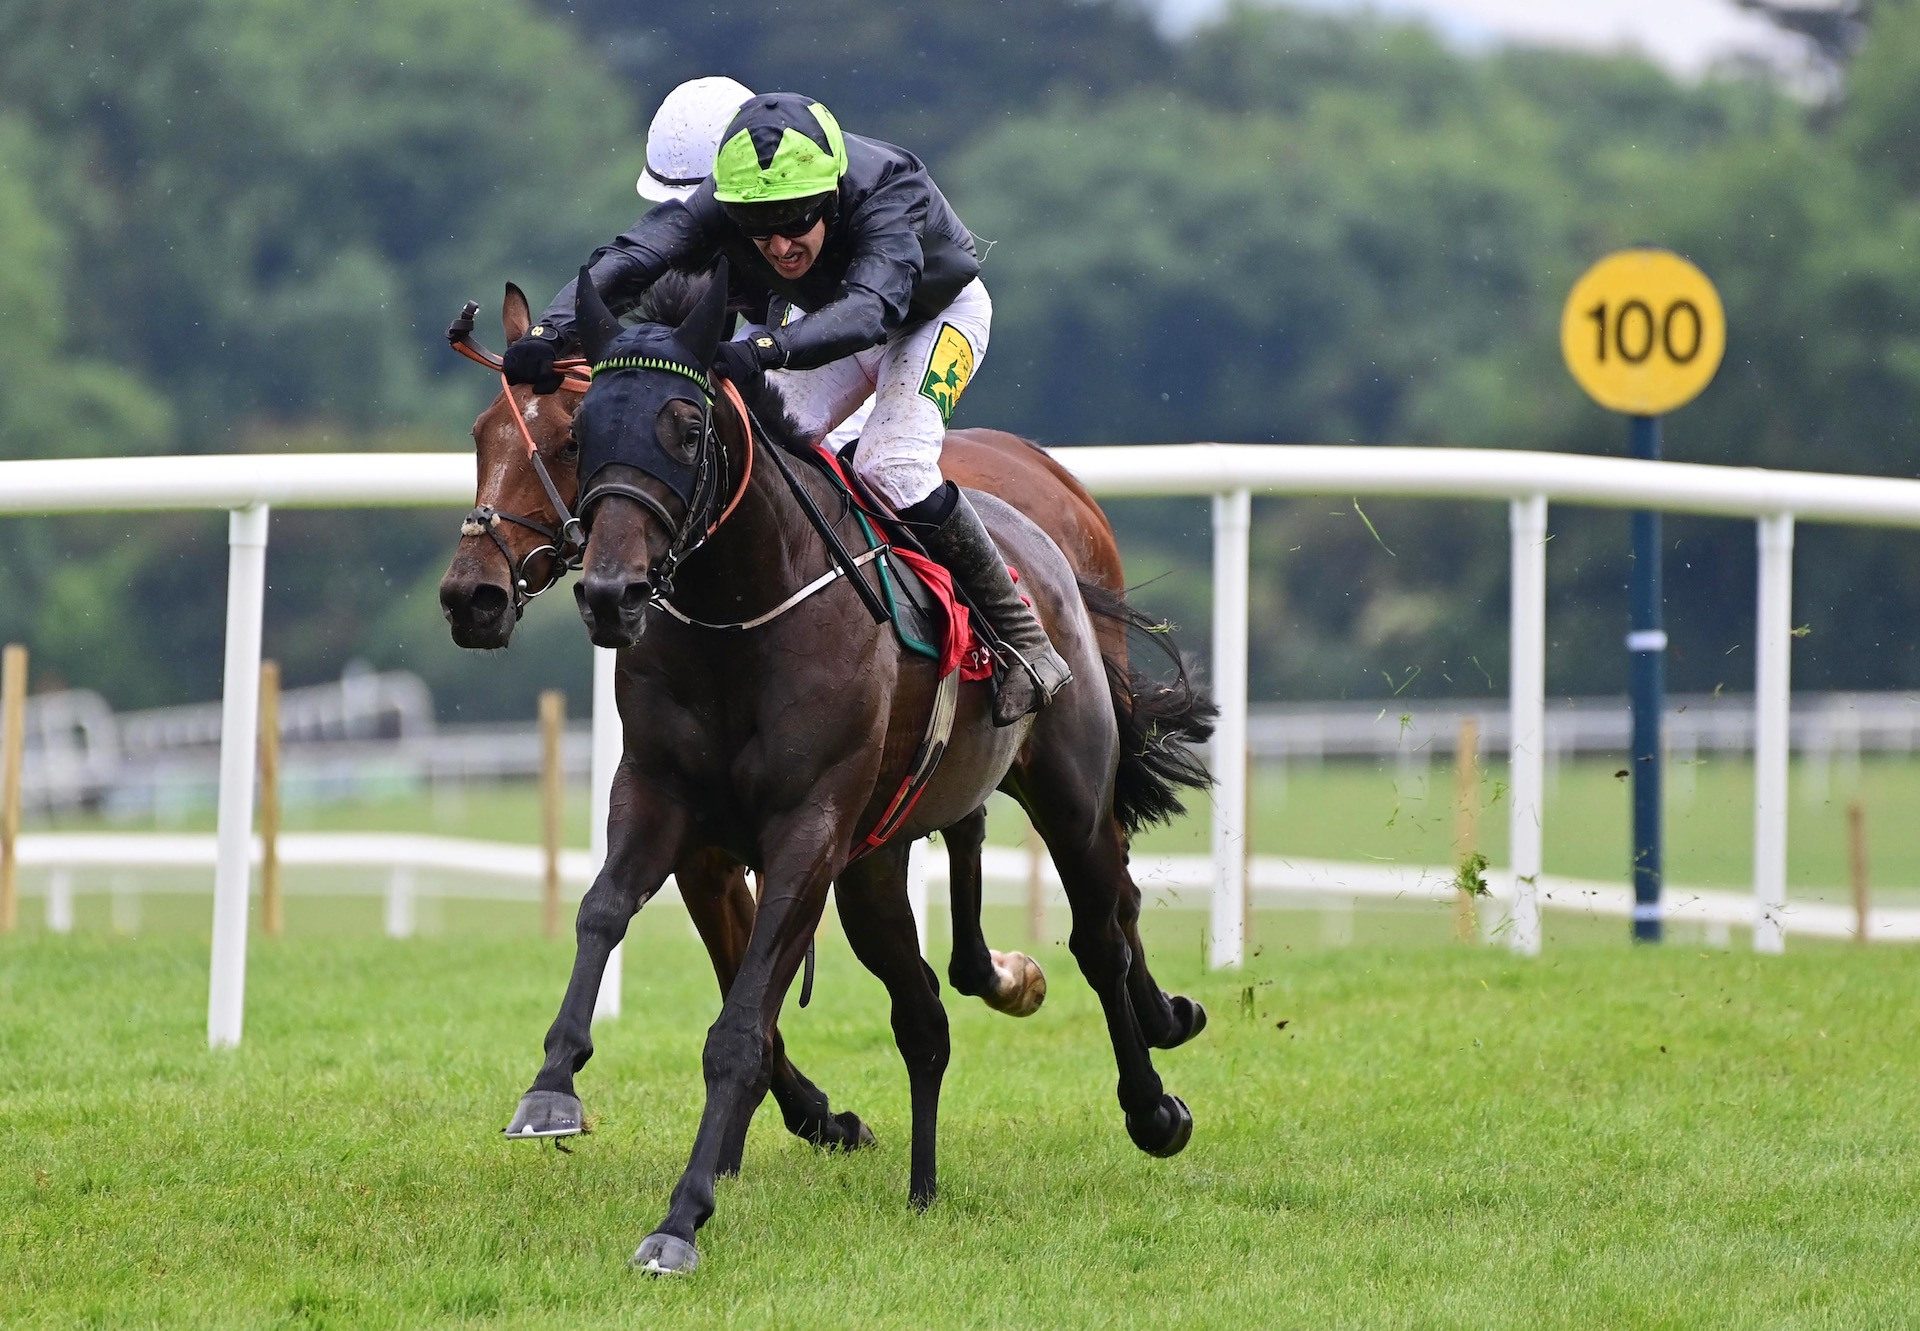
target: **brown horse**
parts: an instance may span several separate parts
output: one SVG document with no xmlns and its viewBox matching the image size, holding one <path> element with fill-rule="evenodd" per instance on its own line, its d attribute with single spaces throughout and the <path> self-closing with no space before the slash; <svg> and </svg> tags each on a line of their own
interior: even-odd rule
<svg viewBox="0 0 1920 1331">
<path fill-rule="evenodd" d="M 609 822 L 609 860 L 580 905 L 575 968 L 528 1098 L 570 1093 L 605 961 L 635 911 L 688 855 L 715 847 L 761 871 L 763 887 L 743 958 L 705 1045 L 708 1100 L 691 1158 L 661 1225 L 637 1250 L 634 1263 L 658 1272 L 692 1269 L 695 1231 L 712 1215 L 715 1176 L 737 1169 L 748 1123 L 780 1063 L 776 1019 L 834 882 L 846 934 L 858 958 L 886 984 L 910 1084 L 913 1126 L 908 1196 L 919 1206 L 933 1199 L 938 1091 L 949 1053 L 946 1021 L 932 976 L 920 958 L 904 891 L 905 849 L 912 839 L 969 815 L 997 785 L 1016 795 L 1048 845 L 1074 913 L 1070 947 L 1101 1002 L 1114 1050 L 1127 1132 L 1141 1150 L 1171 1156 L 1191 1137 L 1192 1116 L 1155 1073 L 1149 1047 L 1181 1044 L 1205 1022 L 1197 1004 L 1161 992 L 1132 938 L 1140 898 L 1126 871 L 1127 808 L 1167 807 L 1176 781 L 1204 779 L 1183 744 L 1207 733 L 1207 706 L 1187 682 L 1156 689 L 1101 653 L 1093 615 L 1125 613 L 1110 593 L 1081 584 L 1057 545 L 1011 507 L 981 494 L 974 502 L 1081 685 L 1010 729 L 993 728 L 984 687 L 961 687 L 943 756 L 898 837 L 860 859 L 861 836 L 892 803 L 942 688 L 930 661 L 904 656 L 857 598 L 835 584 L 750 632 L 721 633 L 681 619 L 730 622 L 777 603 L 818 572 L 831 541 L 852 542 L 853 519 L 822 474 L 778 451 L 798 448 L 769 395 L 756 408 L 783 440 L 762 448 L 755 468 L 745 419 L 705 390 L 726 309 L 722 278 L 678 320 L 621 330 L 582 273 L 578 325 L 589 360 L 603 367 L 574 417 L 589 538 L 576 598 L 596 644 L 621 647 L 616 690 L 625 736 Z M 1144 802 L 1122 792 L 1145 785 L 1157 788 Z"/>
<path fill-rule="evenodd" d="M 528 600 L 564 578 L 568 566 L 559 554 L 559 534 L 578 499 L 577 449 L 570 430 L 582 393 L 568 390 L 545 396 L 502 390 L 473 424 L 478 477 L 475 507 L 440 587 L 441 602 L 456 644 L 471 648 L 505 647 Z M 941 456 L 942 472 L 957 483 L 998 497 L 1021 509 L 1066 552 L 1080 575 L 1118 597 L 1125 593 L 1121 557 L 1107 516 L 1076 478 L 1039 446 L 1001 430 L 973 429 L 949 432 Z M 980 928 L 981 891 L 980 853 L 985 837 L 984 808 L 941 832 L 948 851 L 953 937 L 948 976 L 956 990 L 1016 1016 L 1031 1015 L 1045 996 L 1045 977 L 1037 963 L 1021 952 L 991 949 Z M 718 854 L 704 856 L 677 880 L 725 984 L 744 946 L 753 902 L 742 868 Z M 532 322 L 528 302 L 517 285 L 506 285 L 501 324 L 508 343 L 524 336 Z M 1096 620 L 1104 659 L 1127 661 L 1126 627 L 1118 617 Z M 564 511 L 556 511 L 526 453 L 529 441 L 540 454 Z M 781 1080 L 775 1090 L 783 1106 L 792 1102 Z M 797 1132 L 818 1126 L 804 1119 Z"/>
</svg>

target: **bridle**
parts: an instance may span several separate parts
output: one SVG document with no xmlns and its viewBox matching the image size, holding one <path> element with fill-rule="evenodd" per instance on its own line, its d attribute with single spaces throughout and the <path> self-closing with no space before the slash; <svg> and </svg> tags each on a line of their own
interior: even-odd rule
<svg viewBox="0 0 1920 1331">
<path fill-rule="evenodd" d="M 656 495 L 621 480 L 606 480 L 588 485 L 578 499 L 580 521 L 589 518 L 593 506 L 612 494 L 630 499 L 652 514 L 671 535 L 666 552 L 652 563 L 644 586 L 649 604 L 666 607 L 673 590 L 673 574 L 682 561 L 706 544 L 738 506 L 751 481 L 754 453 L 751 414 L 732 382 L 722 379 L 719 384 L 736 410 L 744 438 L 742 476 L 731 498 L 721 508 L 722 488 L 729 466 L 729 453 L 715 423 L 714 389 L 708 376 L 674 361 L 646 356 L 615 356 L 589 367 L 589 380 L 609 371 L 636 370 L 673 373 L 691 381 L 700 389 L 700 426 L 696 452 L 693 491 L 678 521 Z"/>
<path fill-rule="evenodd" d="M 508 383 L 501 358 L 477 345 L 471 337 L 478 304 L 469 300 L 446 330 L 449 343 L 457 353 L 497 373 L 530 462 L 557 519 L 551 524 L 530 516 L 506 512 L 489 505 L 476 505 L 461 523 L 461 537 L 487 536 L 499 551 L 509 571 L 515 619 L 521 618 L 528 603 L 581 566 L 586 540 L 582 519 L 572 512 L 561 497 Z M 517 561 L 499 529 L 502 523 L 511 523 L 537 533 L 544 540 Z M 585 360 L 578 357 L 556 360 L 556 368 L 562 372 L 561 390 L 584 393 L 591 380 L 579 373 L 587 368 Z M 543 555 L 549 558 L 546 579 L 537 587 L 531 586 L 530 575 L 534 560 Z"/>
</svg>

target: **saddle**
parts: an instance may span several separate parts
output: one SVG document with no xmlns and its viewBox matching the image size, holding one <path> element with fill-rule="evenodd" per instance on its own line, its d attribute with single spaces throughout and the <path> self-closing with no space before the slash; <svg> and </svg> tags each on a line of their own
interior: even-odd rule
<svg viewBox="0 0 1920 1331">
<path fill-rule="evenodd" d="M 868 489 L 851 468 L 857 439 L 836 455 L 822 445 L 808 458 L 844 497 L 857 518 L 869 552 L 880 551 L 874 558 L 883 602 L 902 649 L 935 661 L 944 675 L 957 668 L 963 681 L 975 681 L 991 677 L 993 661 L 970 610 L 955 588 L 950 573 L 922 550 L 909 527 L 887 503 Z"/>
</svg>

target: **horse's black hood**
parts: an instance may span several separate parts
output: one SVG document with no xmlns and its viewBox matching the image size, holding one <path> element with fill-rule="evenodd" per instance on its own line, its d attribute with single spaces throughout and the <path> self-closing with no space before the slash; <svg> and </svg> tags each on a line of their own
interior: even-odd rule
<svg viewBox="0 0 1920 1331">
<path fill-rule="evenodd" d="M 583 267 L 577 287 L 576 320 L 594 378 L 573 419 L 573 431 L 580 450 L 579 472 L 582 496 L 590 493 L 593 475 L 610 464 L 624 464 L 662 482 L 688 507 L 699 489 L 702 449 L 684 456 L 659 440 L 659 415 L 670 402 L 685 401 L 711 420 L 711 385 L 705 369 L 714 354 L 725 317 L 725 265 L 708 292 L 679 329 L 652 324 L 623 328 L 607 310 Z"/>
</svg>

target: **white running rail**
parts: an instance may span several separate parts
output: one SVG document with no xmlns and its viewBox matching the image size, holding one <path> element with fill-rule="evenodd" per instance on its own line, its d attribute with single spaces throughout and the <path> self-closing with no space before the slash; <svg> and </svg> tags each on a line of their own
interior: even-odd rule
<svg viewBox="0 0 1920 1331">
<path fill-rule="evenodd" d="M 1920 529 L 1920 480 L 1816 474 L 1522 451 L 1384 447 L 1195 444 L 1061 449 L 1056 455 L 1098 495 L 1197 495 L 1215 499 L 1215 692 L 1223 713 L 1215 746 L 1217 851 L 1246 826 L 1245 762 L 1248 545 L 1242 520 L 1254 495 L 1364 495 L 1505 501 L 1512 516 L 1511 859 L 1500 881 L 1513 902 L 1512 947 L 1529 954 L 1539 951 L 1543 785 L 1538 739 L 1544 731 L 1546 513 L 1550 503 L 1749 517 L 1760 528 L 1754 913 L 1755 946 L 1772 951 L 1784 942 L 1785 829 L 1792 544 L 1796 520 Z M 208 1037 L 215 1046 L 236 1044 L 241 1032 L 248 885 L 247 838 L 253 815 L 253 743 L 267 513 L 275 505 L 308 508 L 442 506 L 453 512 L 472 499 L 472 461 L 465 453 L 433 454 L 147 457 L 73 463 L 65 460 L 0 462 L 0 514 L 225 509 L 232 514 L 222 742 L 234 752 L 222 766 L 220 863 L 215 872 L 214 961 Z M 1238 965 L 1246 882 L 1240 854 L 1216 858 L 1211 960 L 1217 965 Z M 596 708 L 597 727 L 615 723 Z"/>
<path fill-rule="evenodd" d="M 413 899 L 539 901 L 545 866 L 538 846 L 414 834 L 306 833 L 282 836 L 279 858 L 288 869 L 384 870 L 385 886 L 363 876 L 331 874 L 299 883 L 295 895 L 338 897 L 385 891 L 387 934 L 400 938 L 413 933 Z M 219 853 L 217 837 L 203 834 L 40 833 L 20 839 L 20 865 L 39 872 L 22 884 L 25 895 L 44 895 L 50 932 L 72 932 L 76 871 L 144 870 L 139 879 L 114 879 L 103 891 L 110 895 L 200 893 L 203 886 L 177 876 L 179 870 L 212 869 Z M 1265 855 L 1248 863 L 1248 891 L 1280 906 L 1325 910 L 1362 900 L 1413 906 L 1450 906 L 1458 890 L 1452 867 L 1352 862 Z M 1134 854 L 1131 872 L 1146 899 L 1198 899 L 1212 893 L 1216 876 L 1210 856 Z M 1540 881 L 1540 905 L 1571 915 L 1629 920 L 1635 903 L 1627 883 L 1547 876 Z M 1751 898 L 1733 891 L 1667 884 L 1665 914 L 1670 922 L 1715 926 L 1727 932 L 1752 925 Z M 1859 923 L 1842 887 L 1830 885 L 1819 898 L 1788 902 L 1782 914 L 1796 934 L 1838 940 L 1854 939 Z M 1026 850 L 991 845 L 983 850 L 983 878 L 997 900 L 1012 902 L 1028 885 L 1030 864 Z M 1872 909 L 1867 928 L 1869 941 L 1920 942 L 1920 907 Z M 948 887 L 947 858 L 916 845 L 916 914 L 924 950 L 929 887 Z M 599 866 L 594 851 L 563 851 L 562 878 L 575 895 L 586 887 Z M 1064 899 L 1057 871 L 1042 861 L 1042 882 L 1056 900 Z M 1496 932 L 1512 927 L 1494 912 L 1490 921 Z M 250 856 L 257 865 L 261 851 L 256 840 Z"/>
</svg>

